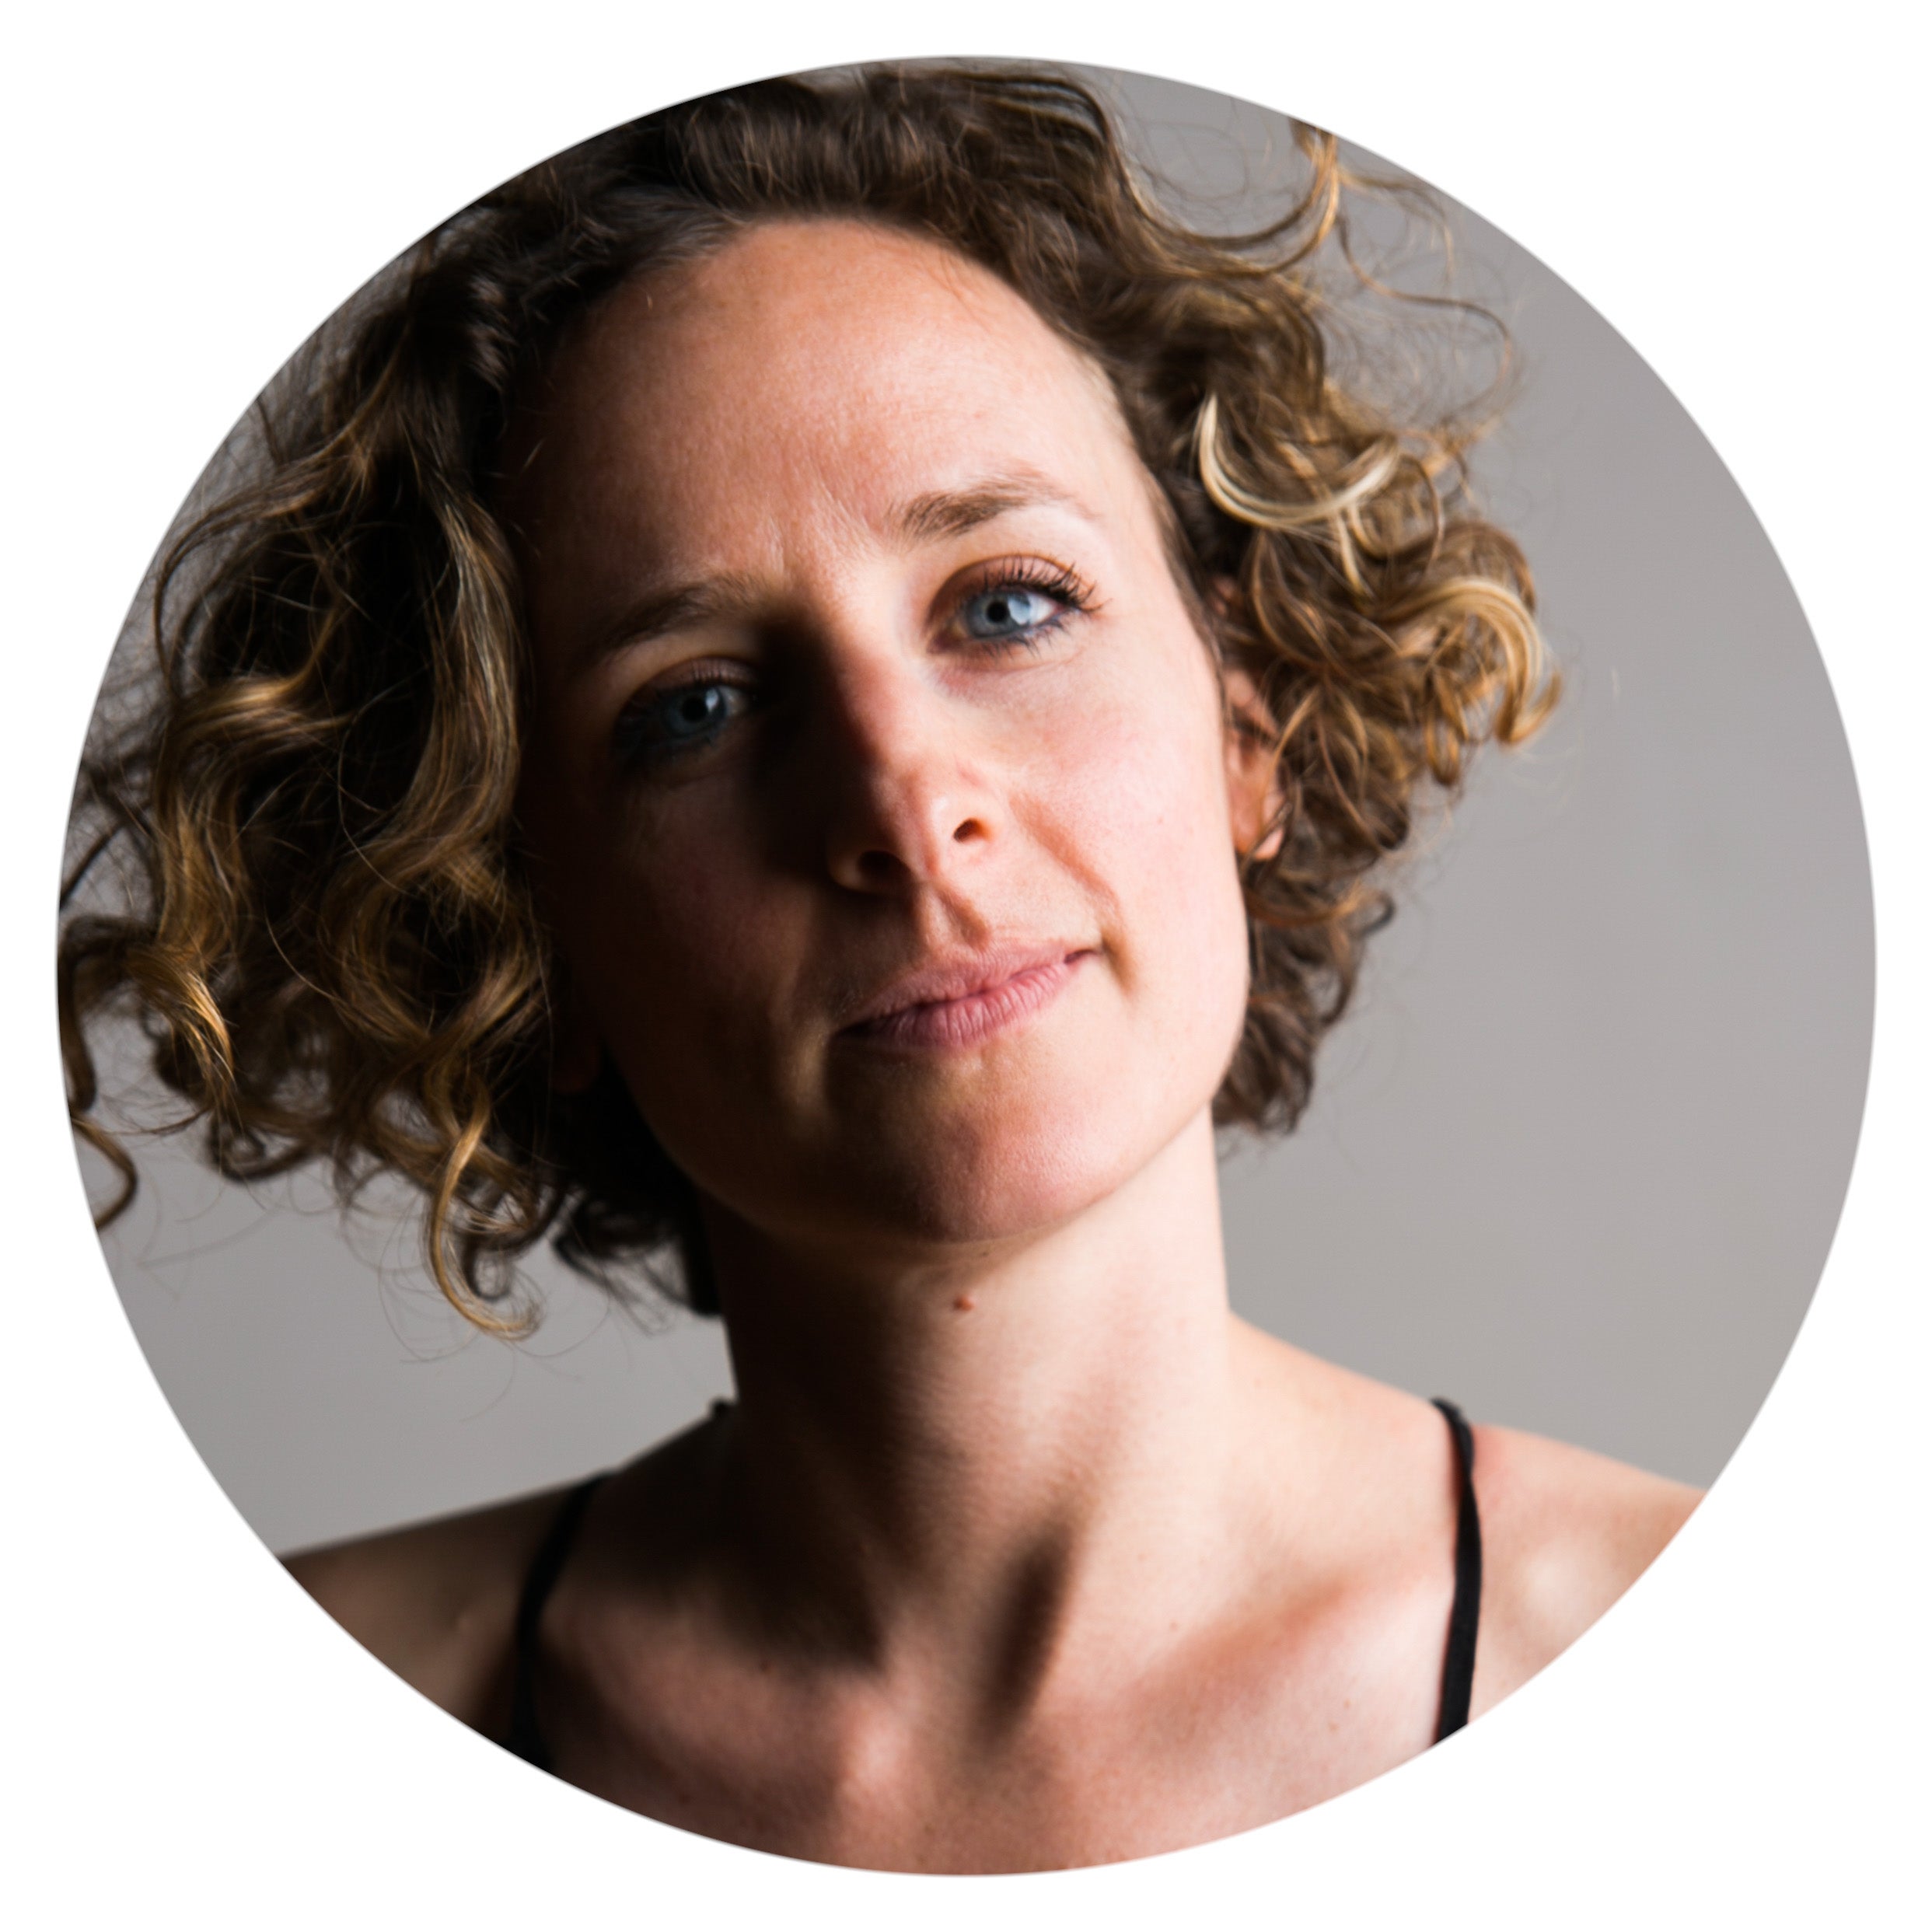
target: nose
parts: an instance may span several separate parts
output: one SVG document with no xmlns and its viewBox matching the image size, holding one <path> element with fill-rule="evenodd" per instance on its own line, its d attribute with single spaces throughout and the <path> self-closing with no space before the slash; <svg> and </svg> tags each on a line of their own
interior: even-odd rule
<svg viewBox="0 0 1932 1932">
<path fill-rule="evenodd" d="M 849 890 L 885 896 L 945 886 L 977 861 L 997 839 L 1005 815 L 971 704 L 949 693 L 917 663 L 882 656 L 845 666 L 835 680 L 826 770 L 825 861 L 832 879 Z"/>
</svg>

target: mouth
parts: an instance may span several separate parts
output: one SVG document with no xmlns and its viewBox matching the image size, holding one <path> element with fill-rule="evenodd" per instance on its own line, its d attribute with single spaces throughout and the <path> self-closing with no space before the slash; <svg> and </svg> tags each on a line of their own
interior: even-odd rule
<svg viewBox="0 0 1932 1932">
<path fill-rule="evenodd" d="M 1000 949 L 930 966 L 896 980 L 837 1036 L 854 1044 L 915 1052 L 944 1052 L 975 1046 L 1025 1023 L 1056 1001 L 1095 952 L 1091 948 L 1055 946 Z"/>
</svg>

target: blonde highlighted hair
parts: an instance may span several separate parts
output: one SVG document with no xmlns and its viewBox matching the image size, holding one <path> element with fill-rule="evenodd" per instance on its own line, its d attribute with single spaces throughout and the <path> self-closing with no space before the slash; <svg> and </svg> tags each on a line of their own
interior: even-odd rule
<svg viewBox="0 0 1932 1932">
<path fill-rule="evenodd" d="M 515 568 L 494 505 L 497 456 L 519 390 L 571 320 L 631 274 L 693 259 L 760 219 L 832 212 L 907 226 L 998 274 L 1105 372 L 1169 512 L 1173 563 L 1253 700 L 1234 723 L 1266 739 L 1278 778 L 1276 822 L 1242 865 L 1253 960 L 1247 1025 L 1216 1106 L 1221 1122 L 1283 1130 L 1307 1105 L 1316 1046 L 1355 986 L 1364 937 L 1386 914 L 1375 868 L 1408 841 L 1421 788 L 1454 789 L 1478 742 L 1525 737 L 1555 699 L 1521 554 L 1470 504 L 1463 465 L 1486 412 L 1442 407 L 1399 421 L 1342 379 L 1315 267 L 1346 236 L 1350 180 L 1330 138 L 1304 131 L 1301 191 L 1263 229 L 1232 237 L 1194 229 L 1155 200 L 1095 93 L 1053 72 L 944 66 L 767 82 L 680 106 L 614 130 L 522 175 L 447 222 L 321 333 L 258 407 L 259 449 L 241 481 L 191 522 L 159 563 L 150 606 L 156 670 L 132 716 L 98 730 L 82 768 L 58 979 L 71 1102 L 79 1131 L 135 1181 L 125 1149 L 98 1120 L 93 1023 L 131 1004 L 146 1025 L 156 1074 L 203 1128 L 213 1164 L 242 1179 L 323 1160 L 344 1188 L 388 1169 L 421 1190 L 428 1265 L 451 1303 L 486 1328 L 526 1326 L 512 1263 L 540 1238 L 620 1292 L 642 1273 L 702 1310 L 714 1308 L 694 1197 L 610 1070 L 582 1095 L 551 1086 L 553 950 L 529 890 L 515 813 L 526 676 Z M 81 909 L 79 887 L 110 851 L 121 855 L 121 903 Z"/>
</svg>

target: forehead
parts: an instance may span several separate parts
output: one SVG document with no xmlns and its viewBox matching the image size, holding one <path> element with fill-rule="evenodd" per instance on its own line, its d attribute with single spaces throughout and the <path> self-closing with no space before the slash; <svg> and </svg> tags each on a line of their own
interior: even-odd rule
<svg viewBox="0 0 1932 1932">
<path fill-rule="evenodd" d="M 604 300 L 559 351 L 509 454 L 515 517 L 558 561 L 589 537 L 667 568 L 698 568 L 784 549 L 783 524 L 844 522 L 881 529 L 920 494 L 973 488 L 1001 473 L 1026 476 L 1082 502 L 1144 490 L 1145 480 L 1106 376 L 997 277 L 935 242 L 858 221 L 828 219 L 765 223 L 746 231 L 696 264 L 631 282 Z"/>
</svg>

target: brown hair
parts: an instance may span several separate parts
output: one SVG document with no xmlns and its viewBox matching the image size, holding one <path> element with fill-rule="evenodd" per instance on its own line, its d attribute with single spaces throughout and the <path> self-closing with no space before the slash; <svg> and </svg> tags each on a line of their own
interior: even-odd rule
<svg viewBox="0 0 1932 1932">
<path fill-rule="evenodd" d="M 1280 778 L 1279 836 L 1243 862 L 1252 975 L 1245 1029 L 1216 1104 L 1218 1120 L 1285 1129 L 1307 1104 L 1315 1048 L 1354 986 L 1363 937 L 1386 913 L 1373 870 L 1408 840 L 1420 785 L 1456 786 L 1475 743 L 1525 735 L 1553 700 L 1518 547 L 1471 508 L 1462 466 L 1478 418 L 1375 407 L 1341 380 L 1316 264 L 1346 246 L 1350 179 L 1330 138 L 1303 131 L 1304 189 L 1264 230 L 1232 238 L 1197 232 L 1155 203 L 1095 95 L 1053 72 L 943 66 L 763 82 L 682 105 L 613 130 L 528 172 L 442 225 L 325 328 L 258 404 L 251 473 L 190 522 L 159 562 L 151 606 L 159 683 L 119 729 L 101 725 L 83 765 L 68 898 L 104 851 L 121 848 L 128 903 L 70 916 L 59 953 L 62 1028 L 75 1122 L 133 1187 L 132 1164 L 98 1123 L 89 1020 L 130 1001 L 144 1016 L 159 1078 L 186 1101 L 221 1172 L 247 1179 L 324 1158 L 344 1187 L 390 1169 L 423 1190 L 429 1264 L 452 1303 L 487 1328 L 519 1329 L 512 1259 L 547 1232 L 567 1259 L 621 1291 L 627 1263 L 701 1309 L 714 1308 L 691 1186 L 663 1155 L 613 1071 L 570 1099 L 550 1083 L 551 950 L 525 879 L 514 816 L 525 675 L 515 571 L 491 501 L 494 462 L 517 390 L 565 323 L 638 268 L 690 259 L 760 218 L 845 211 L 933 236 L 997 274 L 1103 369 L 1171 513 L 1176 568 L 1213 617 L 1218 649 L 1253 682 Z"/>
</svg>

